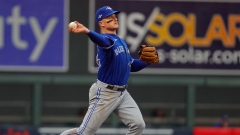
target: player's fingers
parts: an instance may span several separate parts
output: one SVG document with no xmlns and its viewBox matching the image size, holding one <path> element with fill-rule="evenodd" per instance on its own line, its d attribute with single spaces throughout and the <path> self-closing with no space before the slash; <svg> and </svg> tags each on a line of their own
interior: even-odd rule
<svg viewBox="0 0 240 135">
<path fill-rule="evenodd" d="M 79 22 L 77 21 L 73 21 L 77 24 L 79 24 Z"/>
<path fill-rule="evenodd" d="M 76 33 L 80 33 L 80 29 L 78 28 L 74 28 L 76 29 L 72 29 L 72 32 Z"/>
<path fill-rule="evenodd" d="M 72 27 L 69 27 L 69 31 L 71 32 L 75 32 L 73 31 L 77 28 L 73 29 Z"/>
<path fill-rule="evenodd" d="M 72 32 L 72 28 L 68 26 L 68 30 L 71 32 Z"/>
<path fill-rule="evenodd" d="M 77 21 L 73 21 L 77 24 L 77 27 L 81 26 L 82 24 Z"/>
</svg>

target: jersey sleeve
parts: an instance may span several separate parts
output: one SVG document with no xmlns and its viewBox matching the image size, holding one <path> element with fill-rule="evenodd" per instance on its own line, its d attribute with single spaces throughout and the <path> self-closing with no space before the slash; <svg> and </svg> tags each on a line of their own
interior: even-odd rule
<svg viewBox="0 0 240 135">
<path fill-rule="evenodd" d="M 100 46 L 107 49 L 111 47 L 112 45 L 113 47 L 114 42 L 111 38 L 100 34 L 91 30 L 90 31 L 87 35 L 88 35 L 88 36 L 91 40 L 93 42 L 99 46 Z"/>
<path fill-rule="evenodd" d="M 141 70 L 147 66 L 149 65 L 149 63 L 141 61 L 142 60 L 136 59 L 132 59 L 131 70 L 131 72 L 137 72 Z"/>
</svg>

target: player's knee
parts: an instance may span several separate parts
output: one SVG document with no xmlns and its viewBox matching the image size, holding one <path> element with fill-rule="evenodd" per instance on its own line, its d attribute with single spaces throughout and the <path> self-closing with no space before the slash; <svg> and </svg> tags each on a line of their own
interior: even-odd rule
<svg viewBox="0 0 240 135">
<path fill-rule="evenodd" d="M 142 123 L 139 123 L 138 127 L 142 129 L 145 129 L 146 126 L 144 121 L 140 122 Z"/>
<path fill-rule="evenodd" d="M 145 129 L 146 126 L 144 121 L 142 120 L 137 120 L 139 121 L 135 121 L 135 125 L 137 128 L 138 129 Z"/>
</svg>

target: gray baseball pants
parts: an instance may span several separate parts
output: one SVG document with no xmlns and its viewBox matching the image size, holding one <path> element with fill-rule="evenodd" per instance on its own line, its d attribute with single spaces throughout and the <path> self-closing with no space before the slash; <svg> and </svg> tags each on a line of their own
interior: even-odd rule
<svg viewBox="0 0 240 135">
<path fill-rule="evenodd" d="M 61 135 L 94 135 L 99 128 L 102 124 L 113 111 L 120 119 L 121 119 L 123 123 L 129 127 L 129 129 L 127 133 L 127 135 L 141 135 L 145 127 L 145 123 L 139 108 L 136 103 L 126 89 L 123 91 L 116 91 L 117 87 L 112 90 L 107 88 L 105 88 L 109 85 L 100 81 L 98 81 L 92 85 L 89 91 L 89 105 L 88 110 L 84 118 L 82 123 L 79 128 L 75 128 L 67 130 L 60 134 Z"/>
</svg>

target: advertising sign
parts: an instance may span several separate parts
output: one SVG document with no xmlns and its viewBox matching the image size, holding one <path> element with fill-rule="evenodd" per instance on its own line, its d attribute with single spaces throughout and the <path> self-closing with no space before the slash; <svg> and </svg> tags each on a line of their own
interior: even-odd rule
<svg viewBox="0 0 240 135">
<path fill-rule="evenodd" d="M 46 0 L 48 1 L 38 0 L 31 1 L 27 0 L 4 0 L 0 2 L 0 71 L 51 71 L 62 72 L 68 70 L 68 46 L 67 48 L 68 40 L 67 24 L 68 22 L 68 0 Z"/>
<path fill-rule="evenodd" d="M 122 12 L 118 16 L 119 27 L 118 31 L 118 35 L 125 40 L 129 47 L 130 52 L 133 58 L 138 59 L 139 57 L 138 52 L 140 45 L 147 44 L 156 47 L 159 55 L 160 63 L 151 65 L 138 73 L 147 74 L 164 74 L 187 75 L 240 75 L 240 22 L 240 9 L 239 11 L 240 2 L 231 0 L 222 1 L 212 0 L 208 1 L 170 0 L 103 0 L 99 1 L 95 0 L 90 3 L 91 9 L 96 9 L 90 14 L 90 19 L 94 18 L 96 10 L 101 7 L 106 5 L 110 6 L 115 10 L 119 10 Z M 97 65 L 95 61 L 97 47 L 90 42 L 89 49 L 89 72 L 97 72 Z M 90 24 L 95 31 L 99 32 L 98 25 L 93 19 Z"/>
</svg>

